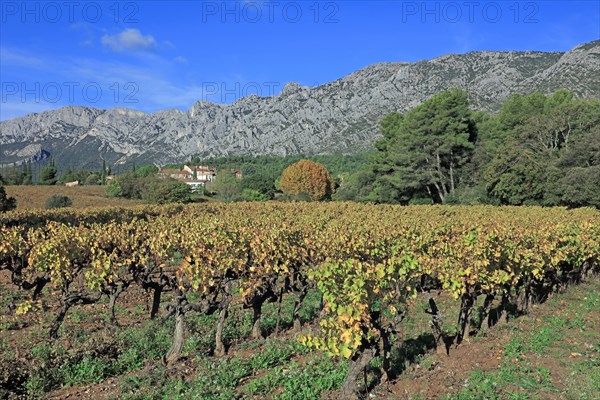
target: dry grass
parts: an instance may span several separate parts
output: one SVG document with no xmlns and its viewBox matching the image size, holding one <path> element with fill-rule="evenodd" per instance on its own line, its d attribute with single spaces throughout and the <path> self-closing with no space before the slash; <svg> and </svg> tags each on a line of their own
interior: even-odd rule
<svg viewBox="0 0 600 400">
<path fill-rule="evenodd" d="M 82 186 L 76 187 L 54 186 L 5 186 L 8 197 L 9 196 L 15 197 L 17 201 L 17 209 L 23 210 L 28 209 L 43 209 L 47 198 L 56 194 L 67 195 L 73 202 L 72 208 L 102 207 L 107 206 L 129 206 L 143 203 L 140 201 L 123 199 L 119 198 L 110 198 L 105 195 L 105 187 L 101 186 Z"/>
</svg>

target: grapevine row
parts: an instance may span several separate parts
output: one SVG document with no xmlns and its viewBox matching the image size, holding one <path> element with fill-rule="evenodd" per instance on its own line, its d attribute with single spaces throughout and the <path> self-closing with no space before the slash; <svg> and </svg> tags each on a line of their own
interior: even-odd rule
<svg viewBox="0 0 600 400">
<path fill-rule="evenodd" d="M 459 344 L 469 331 L 470 316 L 479 296 L 484 296 L 484 317 L 494 305 L 502 311 L 515 302 L 524 311 L 532 301 L 539 301 L 552 292 L 597 271 L 600 254 L 600 213 L 590 209 L 573 210 L 533 208 L 455 207 L 408 207 L 347 204 L 273 204 L 199 205 L 177 206 L 56 213 L 37 213 L 35 218 L 17 215 L 5 217 L 0 226 L 0 269 L 9 270 L 13 284 L 31 292 L 31 300 L 21 305 L 23 311 L 35 305 L 45 291 L 57 295 L 62 301 L 49 335 L 55 338 L 70 307 L 97 302 L 103 295 L 109 298 L 111 322 L 117 324 L 114 308 L 122 292 L 135 285 L 153 294 L 151 317 L 156 317 L 164 291 L 172 291 L 174 302 L 167 307 L 175 319 L 175 334 L 171 348 L 164 361 L 174 363 L 182 352 L 185 315 L 192 311 L 218 315 L 215 354 L 225 353 L 222 334 L 230 303 L 239 296 L 244 307 L 252 310 L 254 319 L 253 338 L 259 338 L 261 312 L 264 302 L 281 300 L 284 295 L 296 295 L 295 328 L 301 327 L 296 315 L 309 288 L 318 288 L 324 297 L 318 333 L 299 336 L 303 344 L 352 360 L 343 393 L 350 396 L 356 389 L 355 378 L 373 357 L 383 355 L 385 373 L 389 372 L 389 356 L 393 342 L 411 300 L 419 291 L 430 293 L 431 326 L 438 346 L 445 344 L 434 293 L 444 291 L 462 302 L 454 343 Z"/>
</svg>

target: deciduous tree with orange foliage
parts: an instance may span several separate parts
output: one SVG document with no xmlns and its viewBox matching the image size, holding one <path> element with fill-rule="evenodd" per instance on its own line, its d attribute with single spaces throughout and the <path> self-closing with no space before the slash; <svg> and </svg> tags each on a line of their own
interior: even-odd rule
<svg viewBox="0 0 600 400">
<path fill-rule="evenodd" d="M 334 184 L 332 176 L 322 164 L 308 160 L 301 160 L 296 163 L 292 164 L 283 171 L 280 182 L 280 188 L 286 194 L 292 196 L 296 196 L 301 194 L 305 194 L 309 195 L 311 199 L 317 201 L 329 198 L 334 190 Z"/>
</svg>

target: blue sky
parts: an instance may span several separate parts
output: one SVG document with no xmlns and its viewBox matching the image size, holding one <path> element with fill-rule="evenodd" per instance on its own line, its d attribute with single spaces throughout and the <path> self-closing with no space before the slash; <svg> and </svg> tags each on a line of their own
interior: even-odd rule
<svg viewBox="0 0 600 400">
<path fill-rule="evenodd" d="M 453 53 L 463 53 L 476 50 L 521 50 L 566 51 L 579 44 L 600 39 L 600 1 L 324 1 L 170 1 L 108 1 L 67 0 L 30 2 L 1 0 L 0 5 L 0 120 L 68 105 L 83 105 L 102 108 L 123 107 L 149 112 L 170 108 L 186 110 L 198 99 L 228 104 L 248 94 L 277 95 L 290 80 L 310 87 L 332 81 L 370 64 L 387 61 L 416 61 Z"/>
</svg>

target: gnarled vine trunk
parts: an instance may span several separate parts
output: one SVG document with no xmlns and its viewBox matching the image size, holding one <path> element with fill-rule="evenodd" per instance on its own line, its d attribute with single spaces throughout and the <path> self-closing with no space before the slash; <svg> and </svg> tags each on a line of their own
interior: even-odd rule
<svg viewBox="0 0 600 400">
<path fill-rule="evenodd" d="M 293 327 L 293 332 L 298 332 L 302 329 L 302 325 L 298 314 L 300 309 L 307 294 L 308 290 L 305 285 L 298 293 L 295 300 L 295 303 L 292 315 Z"/>
<path fill-rule="evenodd" d="M 262 308 L 262 302 L 258 302 L 252 305 L 253 312 L 253 319 L 252 338 L 256 340 L 263 339 L 263 337 L 260 325 L 261 320 Z"/>
<path fill-rule="evenodd" d="M 495 298 L 495 294 L 487 294 L 480 312 L 480 317 L 478 321 L 477 332 L 480 332 L 484 326 L 484 321 L 488 320 L 488 317 L 490 313 L 492 304 L 493 304 Z"/>
<path fill-rule="evenodd" d="M 279 333 L 281 317 L 281 311 L 283 299 L 284 288 L 282 287 L 279 294 L 278 299 L 278 303 L 276 321 L 274 336 L 277 337 Z"/>
<path fill-rule="evenodd" d="M 49 334 L 50 338 L 54 340 L 58 338 L 58 332 L 68 312 L 71 307 L 77 304 L 82 304 L 84 305 L 96 303 L 101 297 L 101 293 L 96 297 L 88 297 L 81 293 L 72 293 L 63 295 L 62 302 L 63 303 L 51 327 Z"/>
<path fill-rule="evenodd" d="M 369 363 L 375 356 L 376 348 L 364 348 L 357 351 L 357 353 L 351 359 L 347 376 L 342 387 L 342 399 L 359 399 L 360 395 L 357 384 L 359 380 L 364 374 L 365 369 Z"/>
<path fill-rule="evenodd" d="M 430 294 L 429 298 L 429 302 L 431 318 L 430 322 L 437 352 L 441 355 L 442 351 L 446 355 L 448 350 L 445 342 L 442 328 L 443 324 L 442 316 L 433 297 Z"/>
<path fill-rule="evenodd" d="M 223 342 L 223 333 L 225 321 L 228 314 L 229 305 L 232 299 L 231 288 L 231 282 L 227 282 L 225 286 L 223 294 L 223 298 L 220 304 L 220 310 L 216 333 L 215 338 L 215 350 L 214 352 L 215 356 L 223 356 L 226 354 L 226 350 L 225 346 Z"/>
<path fill-rule="evenodd" d="M 127 285 L 119 284 L 110 291 L 109 298 L 109 312 L 110 324 L 115 325 L 113 326 L 118 326 L 118 322 L 116 316 L 115 310 L 117 301 L 119 297 L 122 293 L 127 287 Z"/>
<path fill-rule="evenodd" d="M 456 344 L 457 345 L 461 344 L 466 333 L 468 337 L 469 329 L 469 322 L 475 298 L 472 294 L 468 292 L 462 295 L 461 306 L 457 325 Z"/>
<path fill-rule="evenodd" d="M 174 363 L 180 359 L 181 353 L 183 349 L 185 339 L 184 335 L 185 329 L 185 320 L 184 322 L 185 312 L 184 307 L 181 301 L 179 301 L 175 308 L 175 325 L 173 341 L 171 347 L 165 356 L 164 361 L 167 366 L 170 366 Z"/>
</svg>

